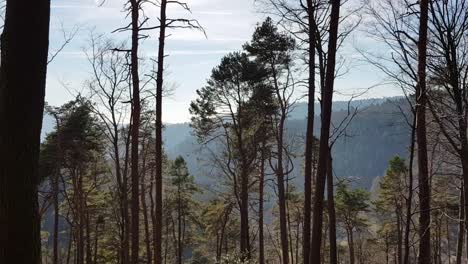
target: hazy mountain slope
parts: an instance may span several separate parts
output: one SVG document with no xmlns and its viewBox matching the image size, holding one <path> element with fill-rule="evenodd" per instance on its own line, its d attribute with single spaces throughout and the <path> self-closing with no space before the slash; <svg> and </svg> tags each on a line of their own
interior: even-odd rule
<svg viewBox="0 0 468 264">
<path fill-rule="evenodd" d="M 333 149 L 334 163 L 334 172 L 339 177 L 354 177 L 356 185 L 370 188 L 375 177 L 383 175 L 387 167 L 388 160 L 396 155 L 406 155 L 410 132 L 397 105 L 404 106 L 406 101 L 398 98 L 390 100 L 363 101 L 353 104 L 361 109 L 359 113 L 353 120 L 346 131 L 346 135 L 337 140 Z M 190 135 L 178 144 L 168 143 L 172 141 L 180 141 L 178 134 L 190 134 L 189 124 L 177 125 L 179 133 L 165 132 L 166 150 L 171 159 L 181 154 L 187 161 L 191 172 L 196 175 L 199 182 L 205 184 L 209 184 L 220 181 L 219 177 L 208 162 L 209 158 L 209 152 L 201 150 L 194 137 Z M 293 138 L 297 145 L 293 162 L 295 168 L 291 175 L 293 181 L 300 187 L 302 183 L 303 140 L 305 133 L 305 116 L 301 119 L 290 119 L 287 123 L 288 134 Z M 343 107 L 333 113 L 333 121 L 336 126 L 347 114 L 347 103 L 342 103 Z M 299 117 L 304 104 L 298 104 L 294 116 Z M 316 117 L 315 128 L 315 136 L 319 131 L 319 117 Z M 173 131 L 173 125 L 167 125 L 167 131 Z"/>
<path fill-rule="evenodd" d="M 410 132 L 400 111 L 400 107 L 405 108 L 405 100 L 397 98 L 381 99 L 358 100 L 349 104 L 350 107 L 359 108 L 359 113 L 353 120 L 346 131 L 346 135 L 338 140 L 333 148 L 334 164 L 334 173 L 340 177 L 351 177 L 356 179 L 356 184 L 363 187 L 370 188 L 375 177 L 383 175 L 386 169 L 388 160 L 395 155 L 406 155 Z M 191 133 L 189 122 L 180 124 L 166 124 L 164 132 L 164 144 L 167 154 L 171 158 L 181 155 L 185 158 L 192 174 L 196 175 L 198 182 L 204 185 L 210 185 L 214 183 L 219 183 L 221 177 L 209 162 L 211 156 L 207 150 L 203 150 Z M 287 123 L 287 128 L 290 141 L 294 140 L 296 147 L 293 162 L 295 170 L 290 175 L 294 182 L 300 187 L 302 183 L 303 141 L 305 134 L 307 105 L 303 102 L 296 105 Z M 348 114 L 348 102 L 334 102 L 333 122 L 336 126 Z M 44 117 L 42 139 L 54 126 L 54 120 L 49 116 Z M 315 119 L 315 129 L 314 134 L 318 135 L 320 127 L 319 115 Z M 319 106 L 316 104 L 316 113 L 319 113 Z"/>
</svg>

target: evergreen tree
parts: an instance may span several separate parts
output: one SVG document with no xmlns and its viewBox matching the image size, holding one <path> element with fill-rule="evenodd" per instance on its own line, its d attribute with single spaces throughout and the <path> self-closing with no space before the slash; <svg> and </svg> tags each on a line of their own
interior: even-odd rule
<svg viewBox="0 0 468 264">
<path fill-rule="evenodd" d="M 343 225 L 346 232 L 348 243 L 350 264 L 354 264 L 356 259 L 355 252 L 355 231 L 359 228 L 367 226 L 367 221 L 363 213 L 368 212 L 369 210 L 369 204 L 370 194 L 363 189 L 358 188 L 358 189 L 351 190 L 347 184 L 341 181 L 337 186 L 335 202 L 337 217 Z"/>
</svg>

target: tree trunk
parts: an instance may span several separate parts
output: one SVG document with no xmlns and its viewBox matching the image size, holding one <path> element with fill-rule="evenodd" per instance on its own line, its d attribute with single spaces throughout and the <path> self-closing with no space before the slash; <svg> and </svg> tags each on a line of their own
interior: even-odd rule
<svg viewBox="0 0 468 264">
<path fill-rule="evenodd" d="M 264 222 L 264 192 L 265 170 L 265 141 L 262 142 L 261 157 L 260 171 L 259 188 L 259 224 L 259 239 L 259 264 L 265 264 L 264 245 L 264 226 L 263 228 Z"/>
<path fill-rule="evenodd" d="M 329 155 L 328 165 L 327 170 L 327 196 L 328 206 L 329 228 L 330 258 L 330 264 L 337 264 L 337 253 L 336 230 L 336 218 L 334 201 L 333 166 L 333 161 L 331 155 Z M 331 154 L 331 149 L 330 152 Z"/>
<path fill-rule="evenodd" d="M 92 259 L 93 261 L 92 254 L 91 233 L 91 226 L 90 215 L 87 209 L 86 212 L 86 226 L 85 224 L 86 232 L 86 264 L 92 264 Z"/>
<path fill-rule="evenodd" d="M 347 228 L 348 238 L 349 256 L 350 260 L 350 264 L 354 264 L 355 262 L 354 242 L 354 240 L 353 232 L 352 228 Z"/>
<path fill-rule="evenodd" d="M 248 194 L 248 173 L 242 168 L 241 183 L 241 200 L 240 204 L 241 206 L 240 211 L 241 223 L 240 246 L 240 250 L 243 258 L 250 259 L 250 245 L 248 215 L 249 215 Z"/>
<path fill-rule="evenodd" d="M 178 227 L 177 242 L 177 250 L 178 264 L 182 264 L 182 238 L 182 206 L 180 184 L 179 182 L 177 189 L 177 194 L 178 198 L 177 205 L 178 203 L 177 210 L 177 223 Z"/>
<path fill-rule="evenodd" d="M 307 0 L 307 1 L 309 32 L 308 31 L 309 40 L 308 53 L 309 61 L 308 65 L 309 69 L 308 92 L 308 101 L 307 126 L 305 148 L 305 161 L 304 184 L 304 214 L 303 237 L 303 264 L 310 264 L 310 243 L 311 217 L 312 181 L 312 165 L 314 142 L 314 137 L 313 135 L 314 125 L 315 87 L 315 35 L 314 6 L 312 0 Z"/>
<path fill-rule="evenodd" d="M 53 181 L 53 200 L 54 214 L 53 249 L 53 264 L 58 264 L 58 240 L 59 218 L 59 186 L 60 176 L 61 164 L 61 160 L 58 160 L 56 166 Z M 60 120 L 57 114 L 54 112 L 54 117 L 56 121 L 57 141 L 57 152 L 59 159 L 61 156 L 61 127 Z"/>
<path fill-rule="evenodd" d="M 418 72 L 417 103 L 418 107 L 417 110 L 416 131 L 418 148 L 419 196 L 420 205 L 419 230 L 420 243 L 419 246 L 419 264 L 430 263 L 431 257 L 430 211 L 430 188 L 428 168 L 427 148 L 426 129 L 426 116 L 425 118 L 427 96 L 426 91 L 426 70 L 427 52 L 428 18 L 428 0 L 420 0 L 420 7 L 421 11 L 420 18 L 419 32 L 418 53 Z"/>
<path fill-rule="evenodd" d="M 150 237 L 149 224 L 148 209 L 146 201 L 145 180 L 144 173 L 142 178 L 141 176 L 140 190 L 140 194 L 143 213 L 144 228 L 145 234 L 145 241 L 146 249 L 147 263 L 152 264 L 152 260 L 151 241 Z"/>
<path fill-rule="evenodd" d="M 279 132 L 278 139 L 278 152 L 276 173 L 277 175 L 278 195 L 278 199 L 280 218 L 280 235 L 282 254 L 282 264 L 288 264 L 289 262 L 288 232 L 287 229 L 287 220 L 286 199 L 286 195 L 283 163 L 283 144 L 284 120 L 282 115 L 278 132 Z"/>
<path fill-rule="evenodd" d="M 328 58 L 325 85 L 322 101 L 323 102 L 321 116 L 321 128 L 319 148 L 319 158 L 316 179 L 315 195 L 313 213 L 312 243 L 311 248 L 311 259 L 316 263 L 321 263 L 321 250 L 322 230 L 323 210 L 324 188 L 326 177 L 326 172 L 329 155 L 329 145 L 330 127 L 332 111 L 332 102 L 334 86 L 336 55 L 340 9 L 340 0 L 333 0 L 332 3 L 330 19 L 330 28 L 329 45 L 328 49 L 329 53 Z"/>
<path fill-rule="evenodd" d="M 403 264 L 409 264 L 410 250 L 410 236 L 412 220 L 412 211 L 413 189 L 413 174 L 414 152 L 415 147 L 416 127 L 416 116 L 414 113 L 411 131 L 410 155 L 409 162 L 409 166 L 408 177 L 409 175 L 408 184 L 408 195 L 406 207 L 405 233 L 404 242 L 404 255 Z M 415 110 L 417 113 L 417 105 Z"/>
<path fill-rule="evenodd" d="M 402 263 L 402 236 L 403 238 L 401 223 L 402 211 L 400 207 L 396 209 L 397 225 L 397 263 L 400 264 Z"/>
<path fill-rule="evenodd" d="M 462 263 L 463 251 L 463 247 L 465 231 L 465 226 L 464 222 L 465 218 L 465 206 L 464 201 L 465 197 L 464 192 L 464 184 L 462 179 L 461 184 L 460 192 L 459 209 L 459 221 L 458 236 L 457 245 L 456 260 L 456 264 L 460 264 Z"/>
<path fill-rule="evenodd" d="M 166 19 L 167 0 L 161 0 L 160 7 L 160 24 L 159 41 L 157 67 L 156 94 L 156 128 L 155 135 L 156 133 L 155 144 L 155 165 L 156 169 L 155 180 L 156 197 L 155 201 L 156 205 L 156 228 L 155 232 L 156 236 L 155 255 L 155 264 L 162 264 L 162 235 L 163 215 L 162 208 L 163 210 L 162 201 L 162 103 L 163 83 L 164 61 L 164 57 L 167 17 Z"/>
<path fill-rule="evenodd" d="M 78 170 L 77 177 L 78 177 L 75 192 L 76 190 L 76 198 L 77 214 L 78 222 L 76 226 L 77 230 L 77 238 L 76 236 L 77 243 L 76 250 L 77 260 L 76 264 L 83 264 L 85 255 L 84 249 L 85 245 L 84 237 L 85 221 L 83 197 L 82 176 L 80 170 Z"/>
<path fill-rule="evenodd" d="M 39 263 L 41 253 L 37 190 L 38 178 L 38 161 L 43 113 L 46 78 L 48 47 L 50 8 L 50 0 L 7 0 L 4 28 L 1 38 L 0 100 L 0 118 L 2 125 L 0 132 L 0 235 L 0 263 Z"/>
<path fill-rule="evenodd" d="M 131 68 L 132 88 L 133 92 L 132 97 L 132 107 L 131 154 L 131 191 L 132 195 L 131 200 L 131 219 L 132 217 L 131 226 L 131 264 L 138 264 L 139 252 L 139 171 L 139 140 L 140 118 L 140 93 L 139 72 L 138 68 L 139 63 L 138 59 L 139 37 L 139 1 L 135 0 L 131 0 L 132 37 L 131 44 Z"/>
</svg>

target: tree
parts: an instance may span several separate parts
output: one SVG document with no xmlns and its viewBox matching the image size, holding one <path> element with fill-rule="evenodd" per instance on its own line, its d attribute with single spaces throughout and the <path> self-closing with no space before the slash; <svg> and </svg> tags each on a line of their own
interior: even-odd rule
<svg viewBox="0 0 468 264">
<path fill-rule="evenodd" d="M 0 231 L 2 235 L 0 239 L 0 263 L 40 263 L 40 229 L 37 200 L 38 167 L 40 144 L 40 136 L 44 103 L 47 67 L 50 8 L 50 1 L 44 0 L 35 1 L 15 0 L 7 0 L 6 5 L 5 21 L 1 38 L 0 98 L 0 119 L 4 125 L 0 133 L 0 156 L 2 161 L 0 167 Z"/>
<path fill-rule="evenodd" d="M 131 132 L 126 123 L 131 112 L 128 102 L 131 95 L 129 90 L 130 76 L 130 70 L 128 60 L 124 53 L 119 51 L 125 49 L 125 43 L 117 43 L 111 39 L 107 39 L 105 36 L 91 34 L 90 39 L 90 50 L 92 51 L 87 53 L 87 59 L 92 69 L 92 75 L 86 86 L 89 91 L 88 99 L 91 103 L 90 106 L 93 112 L 100 120 L 105 131 L 105 135 L 107 140 L 111 146 L 110 157 L 113 162 L 119 204 L 121 225 L 119 225 L 120 237 L 120 257 L 124 263 L 128 263 L 129 257 L 129 250 L 130 228 L 128 201 L 128 176 Z"/>
<path fill-rule="evenodd" d="M 340 5 L 340 0 L 336 0 L 332 2 L 330 18 L 330 34 L 329 38 L 328 57 L 324 89 L 322 92 L 322 100 L 321 123 L 319 150 L 319 157 L 316 178 L 315 197 L 313 211 L 314 212 L 313 219 L 311 259 L 312 260 L 320 262 L 321 256 L 322 223 L 323 215 L 323 200 L 325 183 L 326 177 L 327 165 L 329 158 L 329 144 L 332 100 L 333 96 L 335 73 L 336 55 L 338 32 Z"/>
<path fill-rule="evenodd" d="M 142 0 L 130 0 L 131 26 L 131 49 L 130 53 L 131 61 L 130 65 L 132 86 L 132 94 L 131 133 L 131 192 L 132 196 L 131 203 L 131 242 L 131 263 L 136 264 L 139 262 L 139 232 L 139 217 L 140 213 L 139 198 L 139 181 L 139 137 L 141 113 L 140 88 L 139 63 L 139 53 L 140 30 L 141 25 L 140 16 Z"/>
<path fill-rule="evenodd" d="M 274 99 L 278 106 L 278 110 L 273 118 L 272 127 L 276 141 L 276 164 L 272 168 L 277 177 L 278 195 L 278 201 L 280 212 L 280 231 L 281 235 L 282 259 L 283 264 L 289 263 L 289 252 L 287 228 L 286 209 L 286 200 L 285 177 L 289 172 L 285 168 L 288 161 L 285 138 L 285 122 L 291 108 L 294 103 L 292 97 L 294 90 L 294 84 L 291 77 L 292 59 L 291 54 L 294 50 L 295 42 L 291 37 L 278 31 L 271 18 L 267 18 L 254 32 L 251 43 L 246 44 L 245 48 L 251 55 L 255 56 L 257 62 L 266 69 L 273 88 Z"/>
<path fill-rule="evenodd" d="M 183 254 L 186 243 L 190 237 L 189 236 L 190 227 L 188 221 L 195 218 L 194 209 L 198 206 L 193 197 L 199 191 L 194 181 L 194 177 L 189 174 L 185 160 L 179 156 L 174 161 L 170 169 L 171 183 L 175 190 L 173 199 L 171 199 L 175 205 L 177 224 L 177 263 L 179 264 L 183 263 Z"/>
<path fill-rule="evenodd" d="M 307 126 L 305 148 L 305 157 L 304 164 L 305 162 L 304 181 L 304 209 L 303 244 L 303 264 L 310 264 L 310 241 L 312 202 L 312 164 L 314 141 L 314 119 L 315 115 L 314 111 L 315 105 L 315 54 L 316 32 L 314 16 L 315 8 L 312 0 L 307 0 L 308 26 L 308 38 L 309 36 L 308 59 L 309 76 L 308 83 L 308 101 L 307 122 Z"/>
<path fill-rule="evenodd" d="M 418 82 L 416 92 L 416 102 L 418 106 L 416 113 L 416 127 L 418 158 L 418 167 L 419 199 L 420 206 L 419 229 L 420 242 L 419 247 L 419 264 L 431 263 L 431 246 L 430 223 L 430 188 L 428 167 L 426 129 L 426 107 L 427 103 L 426 80 L 427 48 L 428 20 L 429 0 L 421 0 L 420 5 L 420 20 L 419 29 L 418 52 Z"/>
<path fill-rule="evenodd" d="M 337 214 L 338 217 L 344 225 L 345 230 L 347 235 L 349 252 L 350 264 L 354 264 L 355 262 L 354 233 L 357 227 L 361 227 L 366 225 L 366 221 L 361 214 L 368 211 L 370 194 L 366 191 L 362 189 L 358 189 L 350 190 L 348 186 L 344 182 L 340 182 L 337 187 L 336 194 L 336 199 L 335 199 Z"/>
<path fill-rule="evenodd" d="M 466 9 L 467 2 L 463 0 L 453 0 L 449 1 L 431 1 L 429 4 L 429 14 L 428 65 L 427 67 L 430 90 L 428 96 L 428 107 L 445 140 L 440 139 L 452 148 L 452 151 L 459 160 L 462 170 L 463 177 L 465 184 L 468 180 L 468 140 L 467 129 L 468 123 L 466 109 L 465 75 L 467 67 L 465 60 L 463 59 L 466 55 L 465 47 L 468 45 L 463 37 L 463 33 L 468 25 L 467 14 L 461 10 Z M 464 230 L 460 228 L 459 235 L 463 236 Z M 461 261 L 457 257 L 457 264 Z M 457 256 L 461 256 L 461 251 Z M 468 200 L 464 202 L 466 204 Z"/>
<path fill-rule="evenodd" d="M 249 218 L 249 188 L 250 182 L 249 177 L 257 155 L 257 151 L 255 147 L 256 142 L 252 136 L 252 127 L 257 125 L 248 115 L 249 111 L 245 106 L 250 100 L 256 90 L 265 88 L 264 81 L 266 77 L 265 69 L 249 59 L 248 54 L 236 52 L 226 55 L 222 60 L 220 65 L 213 70 L 207 85 L 196 92 L 199 98 L 191 103 L 190 111 L 192 115 L 192 125 L 199 140 L 205 143 L 219 139 L 224 146 L 224 159 L 217 159 L 216 164 L 222 166 L 226 175 L 232 179 L 234 192 L 240 211 L 241 225 L 240 247 L 241 253 L 250 259 Z"/>
<path fill-rule="evenodd" d="M 389 168 L 380 183 L 379 193 L 379 197 L 376 202 L 377 210 L 381 212 L 385 215 L 390 218 L 395 230 L 397 241 L 397 245 L 396 249 L 397 253 L 397 263 L 403 263 L 403 211 L 405 207 L 405 201 L 410 202 L 407 198 L 407 189 L 404 183 L 407 181 L 408 169 L 405 163 L 405 160 L 397 156 L 389 161 Z"/>
<path fill-rule="evenodd" d="M 156 148 L 156 181 L 155 185 L 156 191 L 156 208 L 157 216 L 156 218 L 158 222 L 156 228 L 156 247 L 155 258 L 156 264 L 162 264 L 162 255 L 161 251 L 162 239 L 162 181 L 162 132 L 162 103 L 164 78 L 164 60 L 165 56 L 166 35 L 167 29 L 176 28 L 198 29 L 204 32 L 197 20 L 181 18 L 168 18 L 167 13 L 167 9 L 168 5 L 175 5 L 181 7 L 186 11 L 190 12 L 190 8 L 186 3 L 175 0 L 171 1 L 165 0 L 160 0 L 160 15 L 159 17 L 160 25 L 154 28 L 159 28 L 159 41 L 157 57 L 156 82 L 156 118 L 155 122 L 156 126 L 155 132 L 156 136 L 155 144 Z"/>
</svg>

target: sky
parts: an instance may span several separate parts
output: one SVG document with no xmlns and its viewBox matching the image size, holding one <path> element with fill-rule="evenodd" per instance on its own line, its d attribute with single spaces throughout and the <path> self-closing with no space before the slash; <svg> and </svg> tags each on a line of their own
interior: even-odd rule
<svg viewBox="0 0 468 264">
<path fill-rule="evenodd" d="M 211 73 L 212 68 L 219 64 L 221 58 L 227 53 L 240 50 L 243 44 L 250 40 L 256 24 L 264 19 L 266 15 L 259 13 L 260 7 L 252 0 L 186 0 L 192 11 L 189 17 L 197 19 L 206 31 L 206 36 L 199 31 L 175 30 L 170 31 L 166 47 L 167 78 L 164 80 L 176 89 L 164 101 L 163 121 L 167 123 L 177 123 L 190 121 L 190 116 L 188 110 L 190 102 L 196 98 L 196 90 L 204 86 Z M 91 69 L 85 55 L 89 42 L 91 32 L 120 40 L 126 39 L 129 33 L 111 33 L 116 29 L 124 26 L 128 23 L 123 12 L 123 0 L 108 0 L 100 7 L 101 0 L 52 0 L 50 50 L 54 53 L 63 43 L 63 29 L 67 32 L 72 32 L 74 28 L 80 28 L 71 43 L 67 45 L 49 65 L 46 95 L 46 101 L 52 105 L 60 105 L 74 98 L 75 94 L 82 91 L 85 81 L 91 77 Z M 357 29 L 357 33 L 349 38 L 340 55 L 346 59 L 348 71 L 337 79 L 335 100 L 346 100 L 350 95 L 367 91 L 361 98 L 377 98 L 400 95 L 400 90 L 390 85 L 380 85 L 386 80 L 378 70 L 363 61 L 356 49 L 372 49 L 379 48 L 378 43 L 374 43 Z M 143 41 L 141 55 L 151 57 L 157 53 L 157 37 L 151 37 Z M 188 17 L 182 9 L 173 7 L 168 10 L 168 15 L 172 17 Z M 157 8 L 148 8 L 146 13 L 155 23 L 158 13 Z M 149 34 L 155 36 L 159 33 L 155 31 Z M 368 91 L 369 87 L 374 87 Z"/>
</svg>

